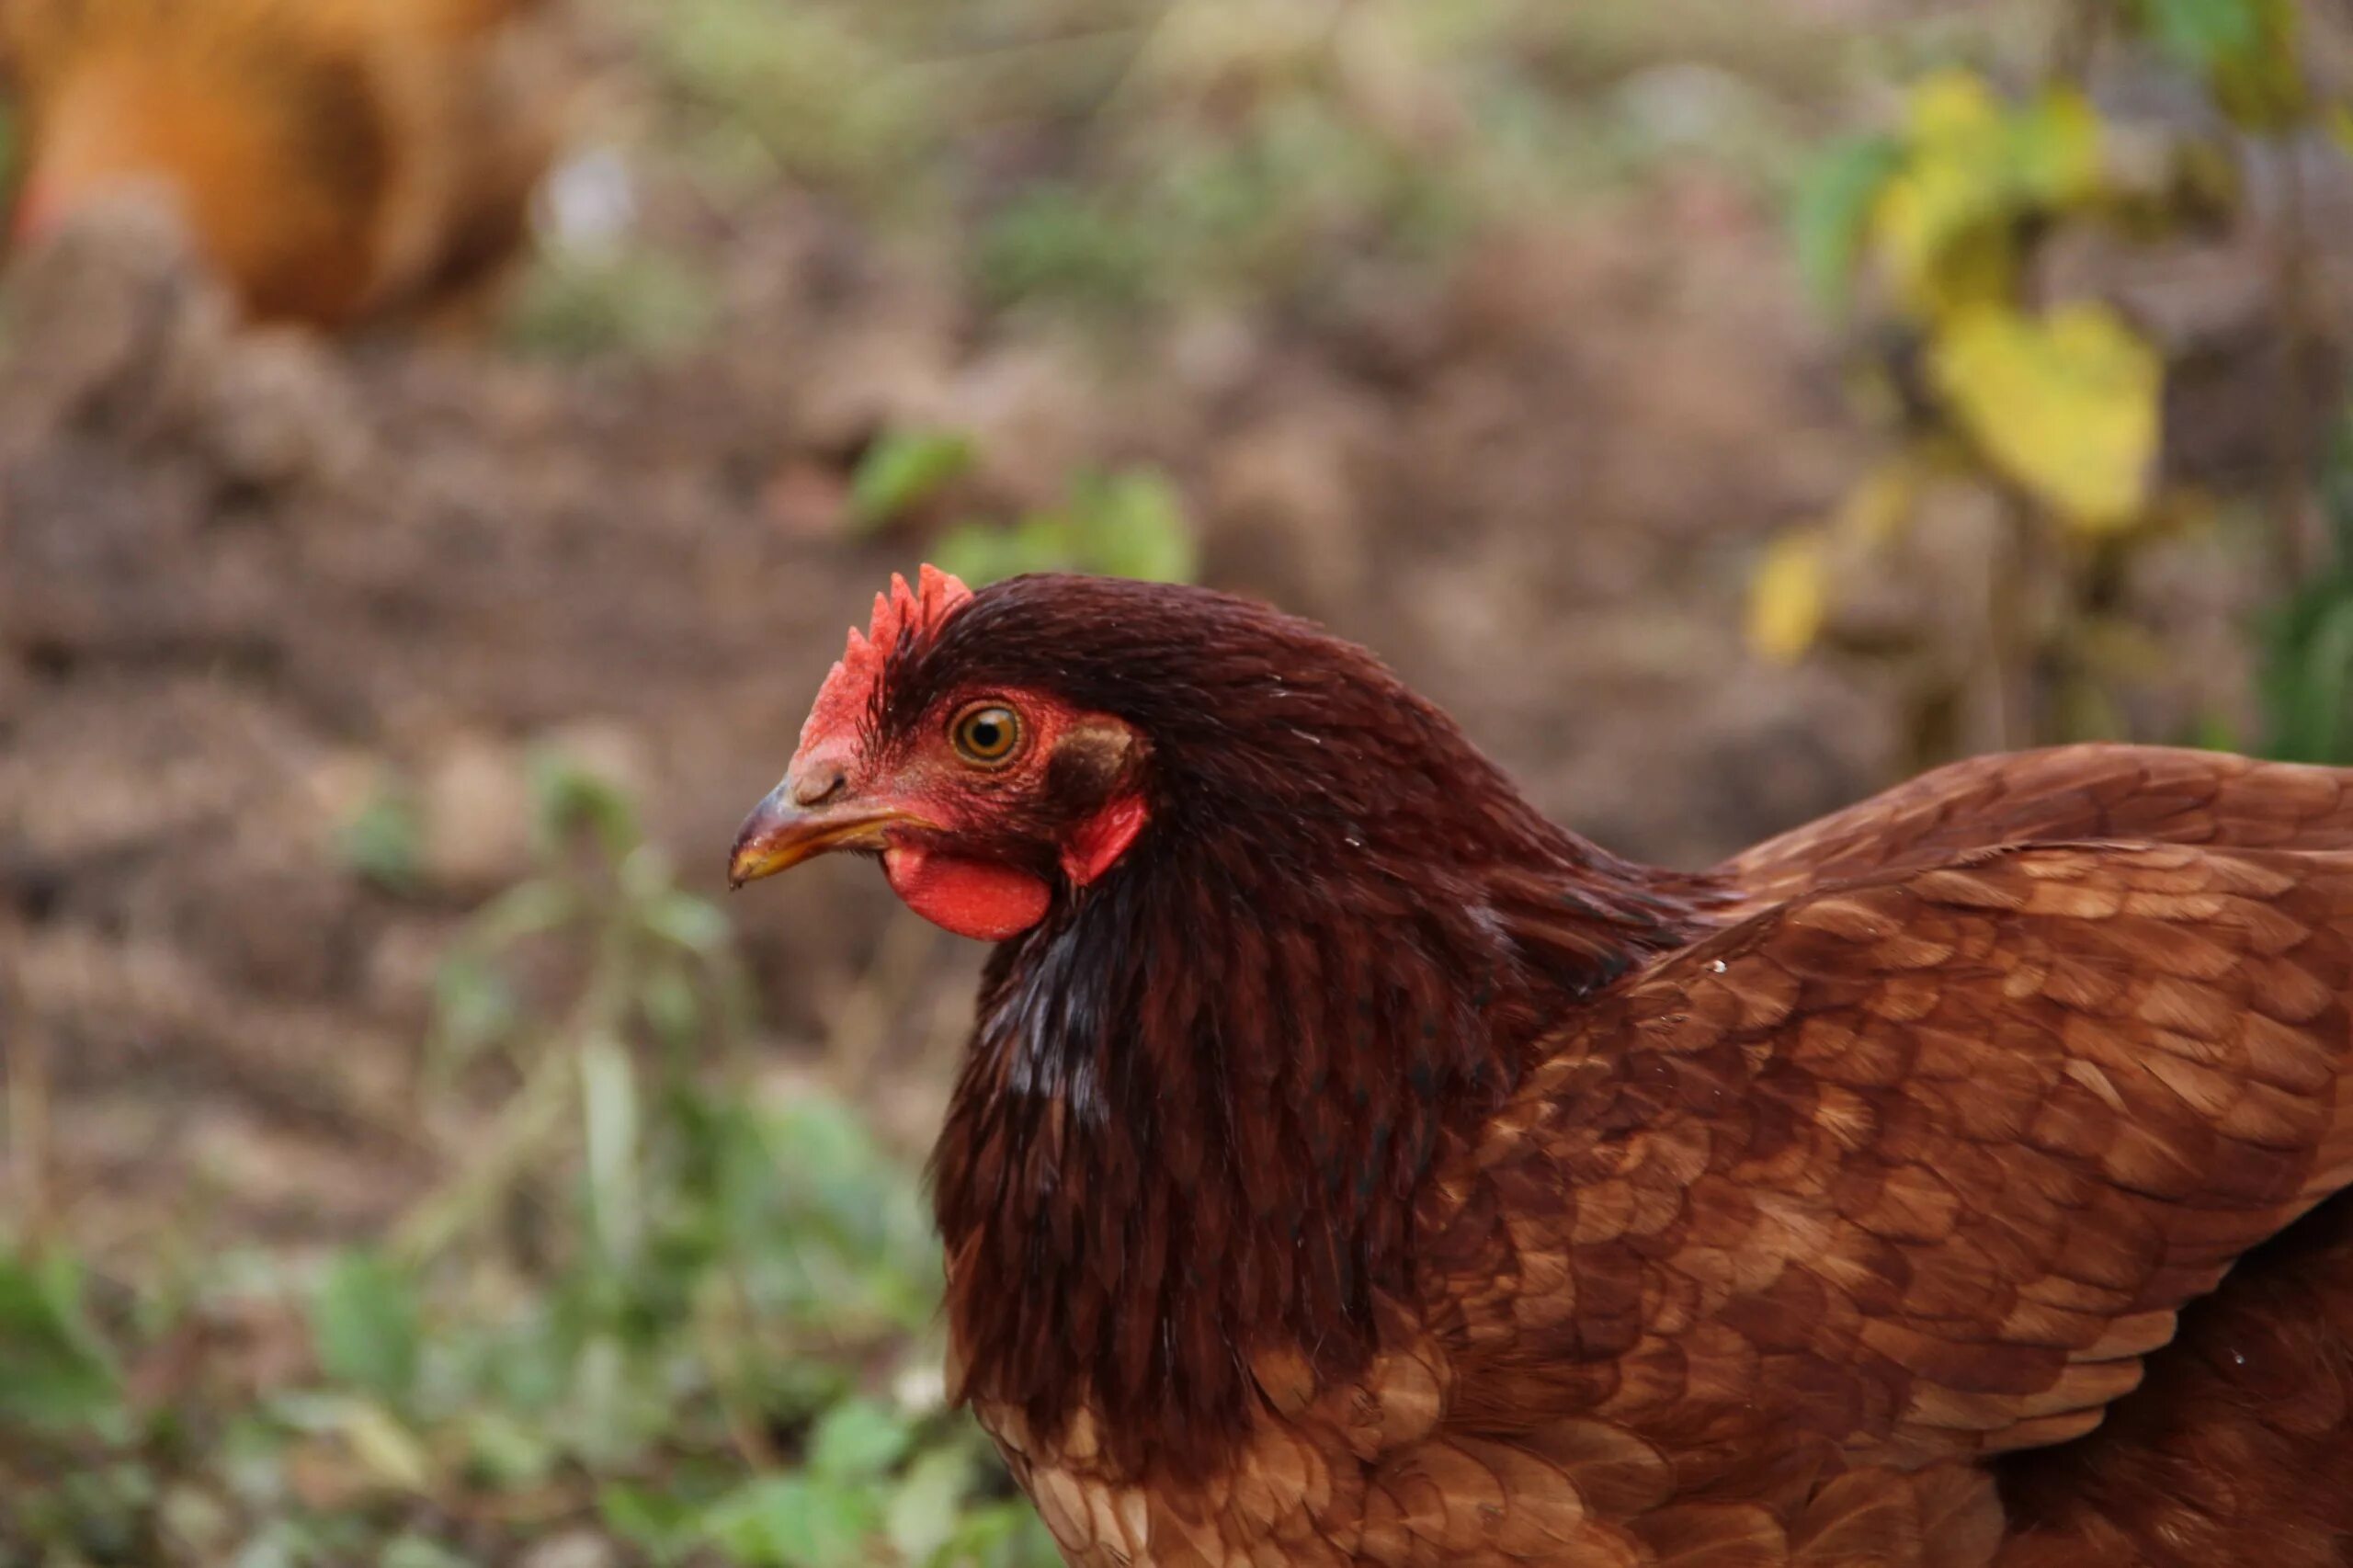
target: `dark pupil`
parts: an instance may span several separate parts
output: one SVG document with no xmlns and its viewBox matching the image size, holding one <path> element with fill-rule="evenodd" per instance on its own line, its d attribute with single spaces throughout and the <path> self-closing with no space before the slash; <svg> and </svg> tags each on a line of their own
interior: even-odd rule
<svg viewBox="0 0 2353 1568">
<path fill-rule="evenodd" d="M 983 753 L 997 751 L 1004 743 L 1002 721 L 993 717 L 980 715 L 970 722 L 968 738 L 972 749 Z"/>
</svg>

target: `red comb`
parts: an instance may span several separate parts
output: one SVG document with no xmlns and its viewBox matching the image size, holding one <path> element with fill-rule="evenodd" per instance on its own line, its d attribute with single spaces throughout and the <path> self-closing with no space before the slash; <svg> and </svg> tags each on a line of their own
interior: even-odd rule
<svg viewBox="0 0 2353 1568">
<path fill-rule="evenodd" d="M 813 736 L 855 730 L 862 718 L 890 655 L 901 642 L 929 636 L 956 607 L 972 597 L 971 590 L 958 578 L 926 563 L 919 570 L 916 586 L 912 591 L 903 575 L 893 574 L 889 593 L 876 595 L 870 623 L 864 634 L 851 627 L 845 653 L 829 672 L 801 732 L 801 744 L 805 749 Z"/>
</svg>

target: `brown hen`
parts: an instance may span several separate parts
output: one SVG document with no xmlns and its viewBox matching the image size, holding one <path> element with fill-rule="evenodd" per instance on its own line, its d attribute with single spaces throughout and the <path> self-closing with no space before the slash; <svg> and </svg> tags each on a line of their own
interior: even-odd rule
<svg viewBox="0 0 2353 1568">
<path fill-rule="evenodd" d="M 949 929 L 999 942 L 935 1168 L 956 1379 L 1074 1562 L 1940 1567 L 2353 1563 L 2353 1199 L 2332 1199 L 2353 1179 L 2353 807 L 2345 773 L 2162 749 L 2084 746 L 1950 767 L 1694 876 L 1620 861 L 1543 819 L 1445 718 L 1360 650 L 1258 606 L 1196 589 L 1037 576 L 972 593 L 927 569 L 916 592 L 896 584 L 822 689 L 785 779 L 747 822 L 733 859 L 740 881 L 837 847 L 874 852 L 904 900 Z"/>
<path fill-rule="evenodd" d="M 131 186 L 154 187 L 175 204 L 206 256 L 255 316 L 330 326 L 470 299 L 515 253 L 527 233 L 529 198 L 552 150 L 548 78 L 514 21 L 538 0 L 10 0 L 0 7 L 0 46 L 22 104 L 28 154 L 10 227 L 19 244 L 37 239 L 92 199 Z"/>
</svg>

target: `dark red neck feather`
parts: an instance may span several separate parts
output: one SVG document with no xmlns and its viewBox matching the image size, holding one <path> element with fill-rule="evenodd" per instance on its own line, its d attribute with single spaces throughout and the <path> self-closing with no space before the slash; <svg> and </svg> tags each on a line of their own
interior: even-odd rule
<svg viewBox="0 0 2353 1568">
<path fill-rule="evenodd" d="M 1133 1473 L 1206 1470 L 1245 1431 L 1255 1402 L 1246 1358 L 1260 1346 L 1295 1346 L 1325 1375 L 1346 1375 L 1370 1353 L 1373 1295 L 1404 1287 L 1413 1205 L 1443 1131 L 1477 1122 L 1519 1081 L 1531 1045 L 1586 993 L 1699 930 L 1713 892 L 1703 881 L 1620 862 L 1540 818 L 1450 724 L 1358 651 L 1262 610 L 1242 628 L 1180 627 L 1148 687 L 1067 690 L 1097 659 L 1054 661 L 1070 700 L 1118 713 L 1145 729 L 1154 759 L 1150 826 L 1123 860 L 1092 888 L 1061 891 L 1046 921 L 994 955 L 972 1047 L 934 1162 L 936 1197 L 969 1396 L 1014 1406 L 1048 1440 L 1086 1401 L 1114 1459 Z M 998 626 L 992 675 L 1020 685 L 1028 671 Z"/>
</svg>

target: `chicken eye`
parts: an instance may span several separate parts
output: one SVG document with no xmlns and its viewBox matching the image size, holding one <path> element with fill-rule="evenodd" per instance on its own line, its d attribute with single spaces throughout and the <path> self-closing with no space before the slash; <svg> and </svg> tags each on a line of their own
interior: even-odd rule
<svg viewBox="0 0 2353 1568">
<path fill-rule="evenodd" d="M 982 703 L 967 709 L 958 715 L 951 728 L 951 739 L 957 750 L 968 761 L 985 766 L 1004 763 L 1012 755 L 1020 739 L 1020 722 L 1014 710 L 1000 703 Z"/>
</svg>

